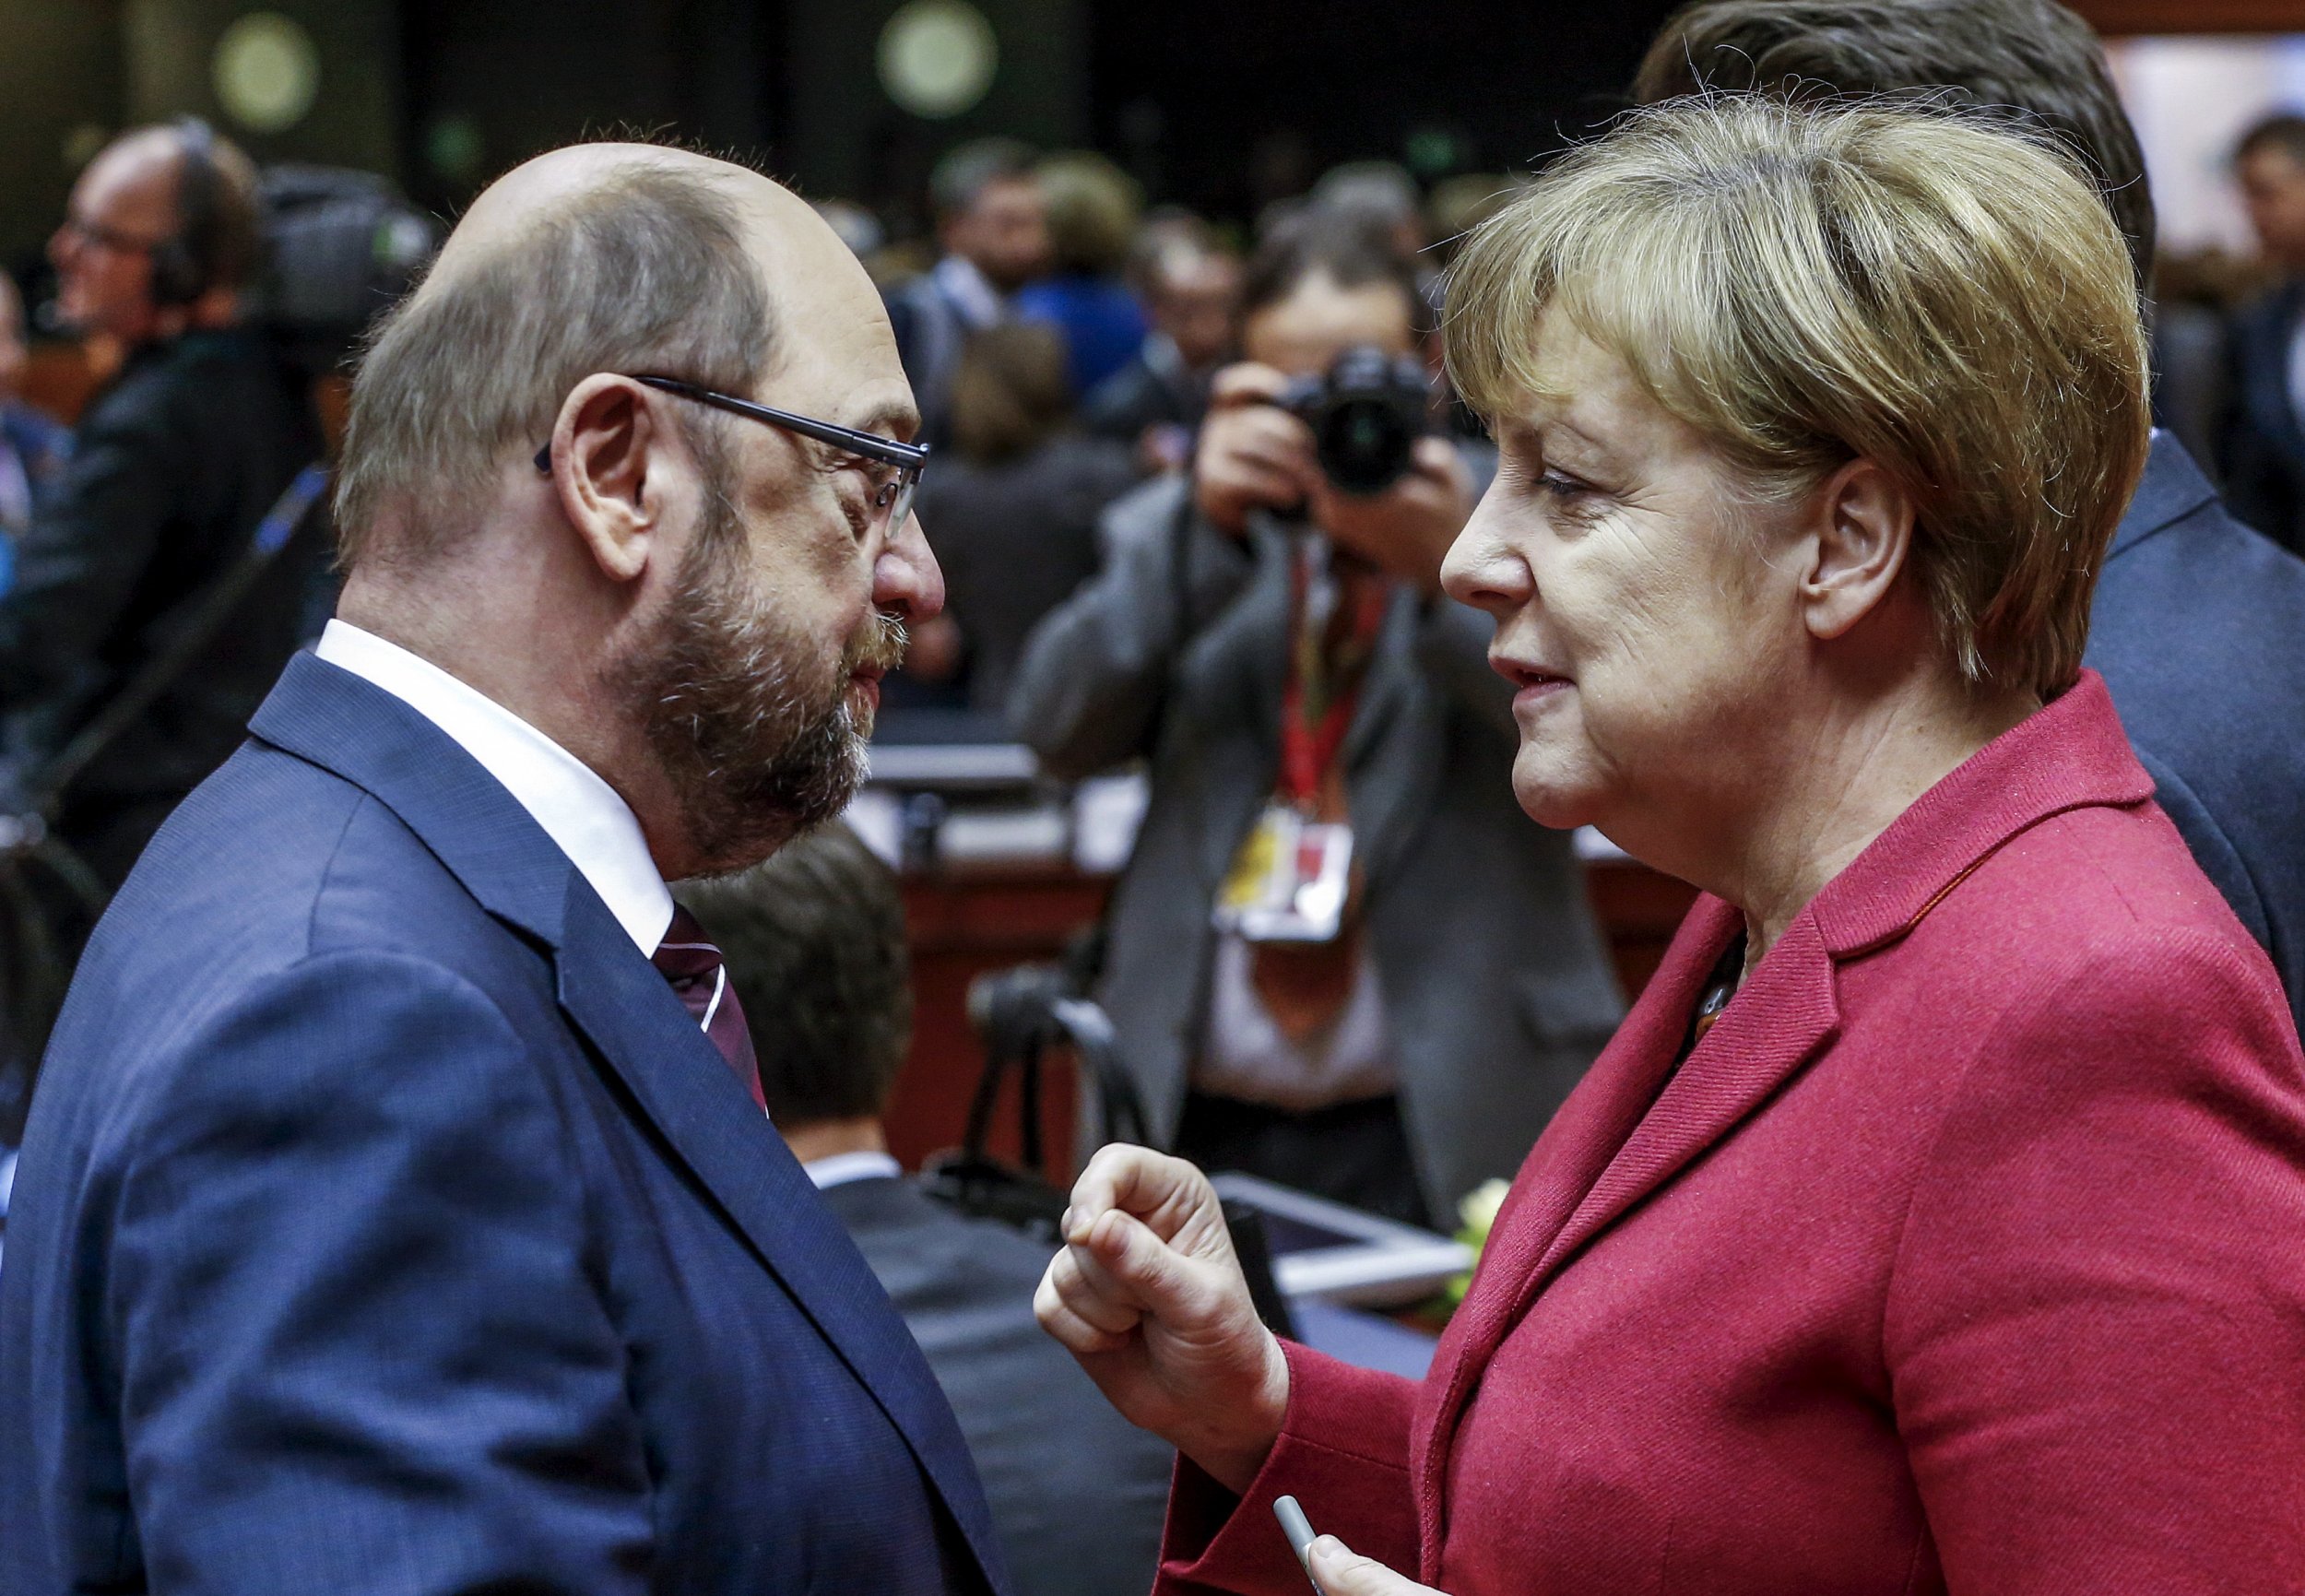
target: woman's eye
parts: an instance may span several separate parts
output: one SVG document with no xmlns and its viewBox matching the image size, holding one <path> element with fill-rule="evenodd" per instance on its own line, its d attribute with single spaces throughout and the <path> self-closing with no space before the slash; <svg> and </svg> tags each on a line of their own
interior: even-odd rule
<svg viewBox="0 0 2305 1596">
<path fill-rule="evenodd" d="M 1587 484 L 1556 470 L 1548 469 L 1539 474 L 1538 482 L 1539 489 L 1550 497 L 1566 500 L 1580 497 L 1591 491 Z"/>
</svg>

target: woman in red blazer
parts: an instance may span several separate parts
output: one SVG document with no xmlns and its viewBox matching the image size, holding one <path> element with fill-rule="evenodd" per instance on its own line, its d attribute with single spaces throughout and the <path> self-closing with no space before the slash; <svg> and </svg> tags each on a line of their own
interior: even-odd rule
<svg viewBox="0 0 2305 1596">
<path fill-rule="evenodd" d="M 1946 115 L 1719 100 L 1648 112 L 1568 160 L 1472 241 L 1451 287 L 1451 369 L 1496 427 L 1503 469 L 1447 559 L 1448 591 L 1496 619 L 1491 663 L 1519 684 L 1517 795 L 1544 824 L 1597 824 L 1632 853 L 1707 889 L 1624 1028 L 1530 1155 L 1426 1379 L 1406 1383 L 1279 1344 L 1256 1323 L 1208 1186 L 1188 1165 L 1137 1149 L 1105 1149 L 1083 1175 L 1038 1307 L 1117 1405 L 1183 1451 L 1160 1582 L 1163 1591 L 1302 1591 L 1270 1505 L 1290 1492 L 1327 1531 L 1312 1570 L 1329 1596 L 1564 1596 L 2305 1590 L 2305 1063 L 2273 972 L 2156 806 L 2100 680 L 2079 668 L 2091 584 L 2146 447 L 2145 365 L 2126 256 L 2088 181 L 2043 147 Z"/>
</svg>

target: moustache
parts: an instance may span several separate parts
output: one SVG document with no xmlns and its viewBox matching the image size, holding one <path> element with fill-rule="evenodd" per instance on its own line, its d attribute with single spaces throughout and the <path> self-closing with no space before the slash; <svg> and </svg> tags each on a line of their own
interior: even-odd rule
<svg viewBox="0 0 2305 1596">
<path fill-rule="evenodd" d="M 865 632 L 848 650 L 846 675 L 867 668 L 884 673 L 895 670 L 902 665 L 908 646 L 908 633 L 901 618 L 886 612 L 877 612 Z"/>
</svg>

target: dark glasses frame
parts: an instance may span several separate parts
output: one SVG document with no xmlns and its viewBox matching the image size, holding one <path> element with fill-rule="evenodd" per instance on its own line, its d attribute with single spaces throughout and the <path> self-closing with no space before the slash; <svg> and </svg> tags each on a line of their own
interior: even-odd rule
<svg viewBox="0 0 2305 1596">
<path fill-rule="evenodd" d="M 881 486 L 873 505 L 892 527 L 901 529 L 930 454 L 929 445 L 904 443 L 873 433 L 768 407 L 678 378 L 651 373 L 624 373 L 632 381 L 802 436 L 897 469 L 899 476 Z M 550 442 L 536 454 L 535 463 L 539 471 L 549 474 L 551 467 Z"/>
</svg>

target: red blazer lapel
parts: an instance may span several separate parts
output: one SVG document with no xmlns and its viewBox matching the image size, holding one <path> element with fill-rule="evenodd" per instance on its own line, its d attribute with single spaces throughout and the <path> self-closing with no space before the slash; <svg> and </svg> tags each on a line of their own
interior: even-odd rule
<svg viewBox="0 0 2305 1596">
<path fill-rule="evenodd" d="M 1411 1462 L 1427 1557 L 1437 1552 L 1446 1461 L 1456 1425 L 1483 1369 L 1534 1293 L 1540 1263 L 1640 1124 L 1680 1044 L 1702 983 L 1742 923 L 1734 908 L 1716 898 L 1703 895 L 1685 918 L 1663 961 L 1612 1040 L 1535 1144 L 1494 1224 L 1469 1295 L 1443 1335 L 1424 1385 L 1427 1417 L 1412 1436 Z"/>
<path fill-rule="evenodd" d="M 1838 1027 L 1834 961 L 1813 916 L 1804 913 L 1794 920 L 1635 1129 L 1548 1247 L 1523 1290 L 1531 1298 L 1595 1235 L 1639 1203 L 1761 1106 L 1816 1054 Z"/>
</svg>

